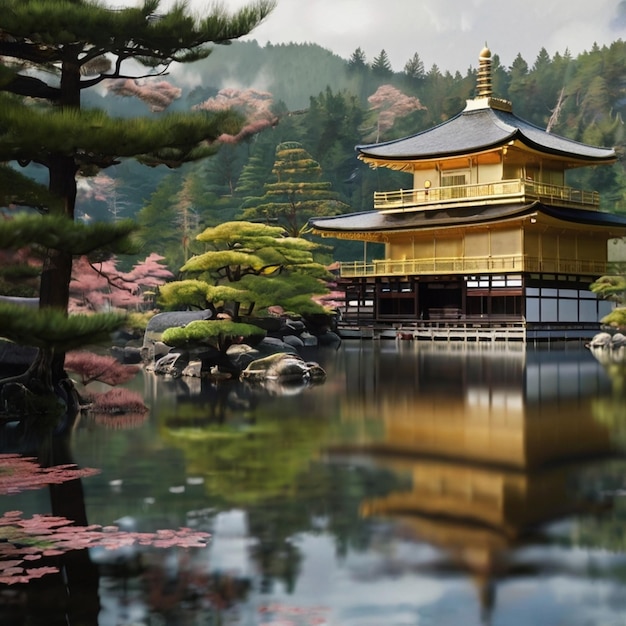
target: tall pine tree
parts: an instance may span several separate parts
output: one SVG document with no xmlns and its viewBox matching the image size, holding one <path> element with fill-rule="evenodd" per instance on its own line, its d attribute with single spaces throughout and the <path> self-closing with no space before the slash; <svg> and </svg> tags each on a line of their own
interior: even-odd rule
<svg viewBox="0 0 626 626">
<path fill-rule="evenodd" d="M 322 170 L 318 162 L 297 142 L 283 142 L 277 146 L 273 171 L 273 180 L 264 185 L 265 194 L 261 197 L 248 199 L 243 205 L 243 219 L 261 221 L 282 226 L 290 237 L 299 237 L 305 232 L 309 218 L 316 216 L 334 215 L 342 212 L 349 207 L 340 199 L 340 195 L 332 190 L 330 182 L 322 180 Z"/>
<path fill-rule="evenodd" d="M 264 19 L 274 7 L 274 0 L 258 0 L 232 14 L 217 6 L 201 17 L 193 17 L 182 2 L 168 10 L 161 10 L 160 0 L 144 0 L 138 7 L 114 9 L 92 0 L 6 0 L 0 13 L 0 91 L 4 93 L 0 107 L 0 161 L 31 162 L 44 166 L 48 172 L 48 189 L 59 200 L 46 207 L 45 213 L 73 222 L 78 174 L 90 174 L 117 163 L 123 157 L 134 157 L 149 165 L 163 164 L 172 167 L 213 154 L 216 149 L 215 140 L 224 133 L 236 134 L 241 125 L 240 117 L 227 111 L 216 113 L 171 114 L 157 119 L 113 119 L 99 111 L 81 110 L 81 93 L 110 80 L 138 77 L 127 72 L 129 60 L 146 67 L 145 76 L 162 75 L 173 62 L 188 63 L 207 57 L 211 51 L 211 44 L 225 44 L 248 33 Z M 40 287 L 40 306 L 65 314 L 67 310 L 73 251 L 64 247 L 48 246 L 46 252 Z M 53 360 L 53 380 L 63 377 L 63 352 Z M 20 98 L 35 100 L 40 106 L 25 106 Z"/>
</svg>

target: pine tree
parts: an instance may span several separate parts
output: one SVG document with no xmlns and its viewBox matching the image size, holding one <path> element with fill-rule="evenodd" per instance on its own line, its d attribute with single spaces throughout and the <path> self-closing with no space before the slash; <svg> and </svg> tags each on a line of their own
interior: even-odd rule
<svg viewBox="0 0 626 626">
<path fill-rule="evenodd" d="M 70 225 L 74 220 L 78 174 L 93 174 L 127 157 L 134 157 L 149 165 L 163 164 L 173 168 L 216 152 L 215 140 L 225 133 L 236 135 L 241 125 L 239 116 L 227 111 L 216 113 L 171 114 L 156 120 L 111 118 L 100 111 L 81 109 L 81 93 L 106 81 L 130 78 L 126 71 L 128 60 L 143 64 L 147 69 L 144 77 L 163 74 L 173 62 L 185 63 L 208 57 L 212 43 L 227 43 L 246 34 L 263 20 L 273 8 L 274 0 L 259 0 L 230 15 L 219 7 L 196 19 L 186 11 L 184 4 L 176 4 L 168 11 L 160 11 L 160 0 L 145 0 L 136 8 L 110 9 L 100 3 L 87 0 L 5 0 L 0 15 L 0 91 L 5 92 L 0 103 L 0 161 L 34 162 L 48 169 L 50 193 L 59 200 L 46 207 L 46 220 L 53 216 L 61 217 Z M 56 245 L 47 247 L 40 283 L 40 306 L 45 309 L 53 308 L 65 315 L 68 305 L 73 249 Z M 39 356 L 53 367 L 52 380 L 60 380 L 63 376 L 63 351 L 53 361 L 49 350 L 45 356 Z M 37 100 L 41 106 L 25 106 L 21 97 Z"/>
<path fill-rule="evenodd" d="M 305 231 L 309 217 L 338 214 L 348 207 L 341 200 L 339 194 L 331 189 L 331 183 L 322 179 L 322 170 L 318 162 L 297 142 L 282 142 L 276 149 L 275 161 L 272 172 L 274 180 L 265 184 L 263 197 L 249 199 L 243 205 L 243 219 L 264 221 L 281 225 L 291 237 L 298 237 Z"/>
<path fill-rule="evenodd" d="M 418 53 L 415 53 L 411 59 L 405 64 L 404 69 L 405 74 L 411 79 L 416 80 L 423 80 L 425 76 L 425 70 L 424 65 Z"/>
<path fill-rule="evenodd" d="M 245 306 L 248 315 L 274 305 L 302 314 L 323 312 L 322 308 L 312 300 L 311 296 L 327 293 L 326 281 L 330 276 L 324 267 L 313 260 L 313 251 L 319 246 L 301 238 L 287 237 L 282 227 L 242 221 L 224 223 L 207 229 L 196 238 L 210 249 L 193 257 L 179 270 L 187 277 L 183 280 L 168 283 L 161 288 L 159 303 L 166 308 L 172 309 L 189 307 L 214 308 L 229 302 L 233 303 L 231 314 L 236 323 L 240 320 L 240 307 Z"/>
<path fill-rule="evenodd" d="M 392 67 L 386 51 L 382 49 L 378 56 L 374 60 L 372 64 L 372 71 L 374 75 L 380 78 L 386 78 L 390 77 L 393 73 Z"/>
<path fill-rule="evenodd" d="M 348 67 L 350 71 L 362 71 L 368 68 L 365 53 L 359 46 L 353 53 L 350 58 L 348 63 Z"/>
</svg>

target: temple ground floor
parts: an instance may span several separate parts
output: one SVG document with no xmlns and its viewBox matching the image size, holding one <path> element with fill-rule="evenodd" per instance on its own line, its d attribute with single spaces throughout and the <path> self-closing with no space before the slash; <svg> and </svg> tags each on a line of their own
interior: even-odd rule
<svg viewBox="0 0 626 626">
<path fill-rule="evenodd" d="M 612 308 L 612 303 L 599 299 L 589 288 L 596 277 L 560 274 L 517 273 L 512 274 L 403 276 L 338 279 L 338 288 L 345 296 L 340 306 L 339 333 L 344 337 L 357 336 L 436 339 L 496 340 L 590 339 L 600 329 L 600 321 Z"/>
</svg>

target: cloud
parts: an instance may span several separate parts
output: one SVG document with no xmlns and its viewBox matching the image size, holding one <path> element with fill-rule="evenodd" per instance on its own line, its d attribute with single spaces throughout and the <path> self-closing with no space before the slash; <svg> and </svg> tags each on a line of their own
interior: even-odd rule
<svg viewBox="0 0 626 626">
<path fill-rule="evenodd" d="M 486 41 L 503 65 L 510 66 L 519 52 L 531 66 L 542 47 L 552 56 L 569 50 L 574 56 L 592 47 L 594 43 L 608 44 L 626 34 L 626 0 L 595 0 L 592 5 L 586 0 L 527 0 L 523 2 L 496 2 L 484 0 L 422 0 L 415 2 L 402 0 L 327 0 L 278 0 L 276 9 L 260 26 L 244 39 L 256 39 L 261 45 L 287 43 L 316 43 L 347 59 L 360 46 L 370 63 L 384 48 L 395 70 L 400 71 L 408 60 L 417 52 L 428 70 L 435 63 L 441 71 L 462 72 L 478 65 L 478 55 Z M 248 0 L 229 0 L 223 4 L 231 11 L 248 4 Z M 198 12 L 211 5 L 204 0 L 190 0 L 189 5 Z M 112 0 L 119 6 L 136 4 L 135 0 Z M 166 7 L 174 0 L 163 0 L 162 6 Z"/>
</svg>

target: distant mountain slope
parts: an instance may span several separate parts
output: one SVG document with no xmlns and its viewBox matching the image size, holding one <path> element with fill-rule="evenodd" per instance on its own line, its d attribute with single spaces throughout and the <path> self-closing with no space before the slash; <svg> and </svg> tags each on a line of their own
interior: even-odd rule
<svg viewBox="0 0 626 626">
<path fill-rule="evenodd" d="M 316 44 L 287 44 L 260 46 L 256 41 L 242 42 L 236 41 L 229 45 L 216 46 L 209 57 L 190 66 L 181 65 L 172 67 L 164 79 L 183 89 L 183 96 L 167 110 L 188 110 L 190 106 L 212 96 L 223 87 L 252 88 L 273 93 L 275 102 L 282 101 L 290 111 L 308 108 L 310 97 L 318 95 L 329 87 L 335 92 L 351 87 L 352 80 L 349 74 L 347 61 Z M 149 114 L 148 106 L 135 98 L 123 98 L 109 93 L 99 94 L 94 92 L 84 95 L 83 104 L 90 107 L 102 108 L 114 115 L 127 117 Z"/>
</svg>

